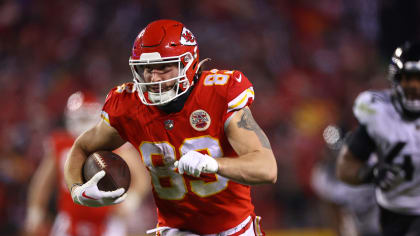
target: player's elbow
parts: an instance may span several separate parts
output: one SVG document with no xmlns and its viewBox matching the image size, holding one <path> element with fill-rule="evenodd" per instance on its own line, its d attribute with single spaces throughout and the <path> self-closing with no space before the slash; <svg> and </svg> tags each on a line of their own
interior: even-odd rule
<svg viewBox="0 0 420 236">
<path fill-rule="evenodd" d="M 277 163 L 276 159 L 271 150 L 270 153 L 265 154 L 265 155 L 270 157 L 267 161 L 268 165 L 266 167 L 266 179 L 267 183 L 271 183 L 272 184 L 276 183 L 277 179 L 278 172 Z"/>
<path fill-rule="evenodd" d="M 274 184 L 277 182 L 277 174 L 271 176 L 269 176 L 271 177 L 267 179 L 267 183 Z"/>
<path fill-rule="evenodd" d="M 240 178 L 238 178 L 239 182 L 244 184 L 251 185 L 269 184 L 273 184 L 276 183 L 277 179 L 277 168 L 276 164 L 272 165 L 268 165 L 258 166 L 260 167 L 255 166 L 251 171 L 243 172 L 242 173 Z"/>
<path fill-rule="evenodd" d="M 243 184 L 250 185 L 272 184 L 276 183 L 277 179 L 277 171 L 268 171 L 266 168 L 265 171 L 262 173 L 255 173 L 251 176 L 245 177 L 240 178 L 242 179 L 238 179 L 239 182 Z"/>
<path fill-rule="evenodd" d="M 277 179 L 277 164 L 273 155 L 272 161 L 267 161 L 264 167 L 260 169 L 262 170 L 260 173 L 260 182 L 263 183 L 272 184 L 276 183 Z"/>
<path fill-rule="evenodd" d="M 265 178 L 266 183 L 268 183 L 275 184 L 277 180 L 277 166 L 275 165 L 273 166 L 271 166 L 269 170 L 267 172 Z"/>
</svg>

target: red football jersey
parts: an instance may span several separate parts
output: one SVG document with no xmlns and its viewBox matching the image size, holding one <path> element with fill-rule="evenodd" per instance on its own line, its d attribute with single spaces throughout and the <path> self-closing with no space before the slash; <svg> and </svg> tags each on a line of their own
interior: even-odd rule
<svg viewBox="0 0 420 236">
<path fill-rule="evenodd" d="M 199 234 L 209 234 L 221 232 L 236 226 L 253 213 L 254 208 L 251 202 L 250 187 L 229 180 L 216 174 L 203 174 L 198 178 L 187 175 L 180 175 L 172 164 L 188 151 L 193 150 L 208 154 L 213 157 L 238 157 L 229 143 L 224 131 L 225 124 L 231 115 L 236 111 L 250 105 L 255 97 L 252 85 L 246 77 L 239 71 L 212 70 L 203 72 L 188 98 L 182 110 L 176 113 L 168 114 L 160 110 L 155 106 L 145 106 L 140 100 L 137 91 L 133 88 L 133 84 L 128 83 L 113 89 L 108 95 L 102 113 L 102 119 L 117 130 L 122 137 L 138 148 L 144 163 L 150 172 L 154 198 L 157 206 L 159 226 L 167 226 L 192 231 Z"/>
<path fill-rule="evenodd" d="M 57 206 L 57 215 L 66 216 L 59 220 L 68 222 L 61 222 L 62 227 L 68 227 L 65 229 L 61 227 L 61 230 L 66 231 L 67 235 L 91 235 L 100 236 L 105 230 L 105 223 L 109 214 L 110 207 L 106 207 L 94 208 L 78 205 L 74 203 L 64 181 L 64 165 L 69 151 L 75 139 L 68 133 L 64 131 L 57 131 L 52 134 L 48 144 L 52 149 L 53 155 L 55 158 L 57 182 L 58 187 Z"/>
</svg>

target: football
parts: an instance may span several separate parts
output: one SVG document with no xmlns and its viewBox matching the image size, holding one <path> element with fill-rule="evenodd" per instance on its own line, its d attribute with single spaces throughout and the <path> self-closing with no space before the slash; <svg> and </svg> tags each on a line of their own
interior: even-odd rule
<svg viewBox="0 0 420 236">
<path fill-rule="evenodd" d="M 130 171 L 128 166 L 126 162 L 118 155 L 112 152 L 108 151 L 99 151 L 90 155 L 86 160 L 83 166 L 83 171 L 82 169 L 84 183 L 92 178 L 95 174 L 102 170 L 106 171 L 106 175 L 98 182 L 98 186 L 99 190 L 106 191 L 111 191 L 116 190 L 123 187 L 126 193 L 130 185 L 131 179 Z"/>
</svg>

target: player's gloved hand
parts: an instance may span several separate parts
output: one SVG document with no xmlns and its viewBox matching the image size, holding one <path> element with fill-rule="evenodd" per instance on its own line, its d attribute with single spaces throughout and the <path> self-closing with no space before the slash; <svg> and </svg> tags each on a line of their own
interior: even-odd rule
<svg viewBox="0 0 420 236">
<path fill-rule="evenodd" d="M 376 165 L 373 169 L 373 182 L 384 191 L 388 191 L 392 189 L 404 181 L 405 181 L 405 171 L 399 165 L 383 164 L 379 164 L 381 165 Z"/>
<path fill-rule="evenodd" d="M 111 205 L 116 204 L 122 202 L 126 198 L 127 194 L 125 193 L 123 188 L 118 189 L 113 191 L 103 191 L 99 190 L 97 185 L 100 180 L 105 176 L 105 171 L 103 170 L 94 175 L 91 179 L 82 185 L 73 187 L 71 191 L 71 195 L 74 202 L 81 205 L 92 207 L 97 207 Z"/>
<path fill-rule="evenodd" d="M 177 167 L 180 174 L 187 173 L 185 174 L 191 175 L 195 177 L 199 177 L 202 172 L 205 173 L 216 173 L 218 170 L 218 162 L 212 157 L 211 156 L 202 154 L 196 151 L 189 151 L 181 157 L 179 161 L 174 162 L 175 167 Z"/>
</svg>

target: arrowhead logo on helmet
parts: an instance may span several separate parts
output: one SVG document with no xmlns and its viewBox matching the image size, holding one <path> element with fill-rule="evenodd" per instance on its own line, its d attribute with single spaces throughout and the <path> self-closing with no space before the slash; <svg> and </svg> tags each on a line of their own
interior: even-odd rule
<svg viewBox="0 0 420 236">
<path fill-rule="evenodd" d="M 192 46 L 197 45 L 194 35 L 191 32 L 191 31 L 184 27 L 181 34 L 181 38 L 180 40 L 181 44 L 186 45 Z"/>
</svg>

